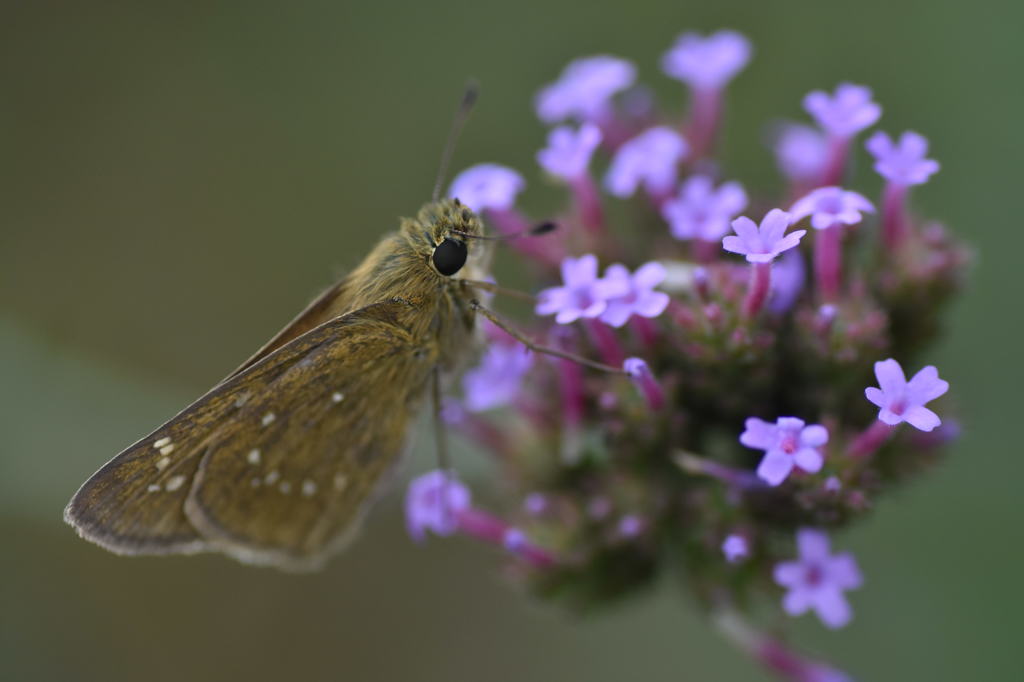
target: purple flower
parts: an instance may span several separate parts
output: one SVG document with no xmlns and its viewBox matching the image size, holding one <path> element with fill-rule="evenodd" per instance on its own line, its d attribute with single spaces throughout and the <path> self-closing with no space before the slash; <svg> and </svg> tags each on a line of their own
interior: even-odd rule
<svg viewBox="0 0 1024 682">
<path fill-rule="evenodd" d="M 537 153 L 538 164 L 548 173 L 564 180 L 572 180 L 586 174 L 593 153 L 602 140 L 601 130 L 595 125 L 586 121 L 577 131 L 567 126 L 557 127 L 548 134 L 548 146 Z"/>
<path fill-rule="evenodd" d="M 408 487 L 405 502 L 406 523 L 408 532 L 415 541 L 422 541 L 425 537 L 425 531 L 430 530 L 439 535 L 446 536 L 453 534 L 458 529 L 457 514 L 469 508 L 471 497 L 468 488 L 450 474 L 439 470 L 434 470 L 412 480 Z"/>
<path fill-rule="evenodd" d="M 705 176 L 698 175 L 691 178 L 683 184 L 677 197 L 665 203 L 662 209 L 662 214 L 669 223 L 672 235 L 680 240 L 695 239 L 710 241 L 717 241 L 729 232 L 731 221 L 746 207 L 748 199 L 743 187 L 738 182 L 728 182 L 715 189 L 712 180 Z"/>
<path fill-rule="evenodd" d="M 806 182 L 813 181 L 820 177 L 828 159 L 828 148 L 825 136 L 818 130 L 810 126 L 798 124 L 787 124 L 779 131 L 775 140 L 774 149 L 777 164 L 782 173 L 792 182 Z"/>
<path fill-rule="evenodd" d="M 816 229 L 823 230 L 839 225 L 853 225 L 862 221 L 862 212 L 874 212 L 874 207 L 868 199 L 858 193 L 837 187 L 823 187 L 814 190 L 794 203 L 791 209 L 794 223 L 811 215 L 811 226 Z"/>
<path fill-rule="evenodd" d="M 881 116 L 881 107 L 872 100 L 872 92 L 868 87 L 847 83 L 840 83 L 833 96 L 823 91 L 813 91 L 805 96 L 803 103 L 805 109 L 816 121 L 820 127 L 835 137 L 847 138 L 874 124 Z"/>
<path fill-rule="evenodd" d="M 666 126 L 658 126 L 649 129 L 626 142 L 617 150 L 605 178 L 605 185 L 610 193 L 621 198 L 632 196 L 642 184 L 650 194 L 659 195 L 669 192 L 676 182 L 678 166 L 688 152 L 688 146 L 684 138 L 676 131 Z"/>
<path fill-rule="evenodd" d="M 825 532 L 815 529 L 803 528 L 797 532 L 797 544 L 799 556 L 797 560 L 777 563 L 774 570 L 774 579 L 779 585 L 789 589 L 783 600 L 783 609 L 793 617 L 813 609 L 828 628 L 841 628 L 852 619 L 852 612 L 843 591 L 859 588 L 863 581 L 854 557 L 849 553 L 831 555 L 829 539 Z"/>
<path fill-rule="evenodd" d="M 538 117 L 546 123 L 554 123 L 571 118 L 583 121 L 601 119 L 610 109 L 609 99 L 618 92 L 632 85 L 635 78 L 635 67 L 630 61 L 607 55 L 598 55 L 572 61 L 563 71 L 558 80 L 542 89 L 534 100 Z"/>
<path fill-rule="evenodd" d="M 793 417 L 779 417 L 775 425 L 754 417 L 746 419 L 745 430 L 740 437 L 740 442 L 746 447 L 764 450 L 765 454 L 757 469 L 757 476 L 773 487 L 782 483 L 795 467 L 810 473 L 815 473 L 821 469 L 824 459 L 819 449 L 828 442 L 828 431 L 823 425 L 806 425 L 803 420 Z"/>
<path fill-rule="evenodd" d="M 749 217 L 741 216 L 731 223 L 736 234 L 723 237 L 723 248 L 727 251 L 744 255 L 749 263 L 769 263 L 780 254 L 798 245 L 807 230 L 798 230 L 786 235 L 785 231 L 792 222 L 792 215 L 779 209 L 773 209 L 763 218 L 759 228 Z"/>
<path fill-rule="evenodd" d="M 887 133 L 879 131 L 870 137 L 865 144 L 867 149 L 875 158 L 875 170 L 892 183 L 905 186 L 923 184 L 940 168 L 939 163 L 926 157 L 928 150 L 928 141 L 918 133 L 909 130 L 902 134 L 896 145 Z"/>
<path fill-rule="evenodd" d="M 880 388 L 868 387 L 865 392 L 867 399 L 880 408 L 878 419 L 891 426 L 905 422 L 922 431 L 928 432 L 941 425 L 941 420 L 935 413 L 923 405 L 947 393 L 949 386 L 948 382 L 939 378 L 937 370 L 934 366 L 926 366 L 914 375 L 908 383 L 900 364 L 892 358 L 875 363 L 875 372 Z"/>
<path fill-rule="evenodd" d="M 663 71 L 670 77 L 684 82 L 693 88 L 703 90 L 719 89 L 726 85 L 749 61 L 751 53 L 750 43 L 744 36 L 734 31 L 724 30 L 704 37 L 692 32 L 681 35 L 670 49 L 664 55 L 661 63 Z"/>
<path fill-rule="evenodd" d="M 450 197 L 457 198 L 473 210 L 478 212 L 487 209 L 502 211 L 509 209 L 514 205 L 516 196 L 525 186 L 525 182 L 521 175 L 513 169 L 496 164 L 485 163 L 472 166 L 458 174 L 451 184 L 448 193 Z"/>
<path fill-rule="evenodd" d="M 608 265 L 601 285 L 607 304 L 606 310 L 600 315 L 600 320 L 613 327 L 622 327 L 633 314 L 652 319 L 661 315 L 669 304 L 669 295 L 653 289 L 665 279 L 665 268 L 657 262 L 650 262 L 637 269 L 632 275 L 625 266 L 618 264 Z"/>
<path fill-rule="evenodd" d="M 465 373 L 462 381 L 466 408 L 474 413 L 509 404 L 517 396 L 523 378 L 532 365 L 533 355 L 518 343 L 514 344 L 493 343 L 489 347 L 479 365 Z"/>
<path fill-rule="evenodd" d="M 741 535 L 733 533 L 727 536 L 722 544 L 721 549 L 728 563 L 737 563 L 749 556 L 749 546 L 747 540 Z"/>
<path fill-rule="evenodd" d="M 598 278 L 598 258 L 592 254 L 587 254 L 575 259 L 570 257 L 563 260 L 561 266 L 563 285 L 542 290 L 538 295 L 539 300 L 534 311 L 539 315 L 556 314 L 556 322 L 560 324 L 568 324 L 580 318 L 595 318 L 602 314 L 607 307 L 602 283 Z"/>
</svg>

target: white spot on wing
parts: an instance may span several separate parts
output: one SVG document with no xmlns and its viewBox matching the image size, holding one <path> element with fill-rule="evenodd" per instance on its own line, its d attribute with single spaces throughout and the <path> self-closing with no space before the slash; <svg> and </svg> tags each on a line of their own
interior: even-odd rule
<svg viewBox="0 0 1024 682">
<path fill-rule="evenodd" d="M 315 482 L 311 480 L 307 479 L 303 481 L 301 489 L 303 495 L 307 497 L 311 497 L 315 494 L 317 487 Z"/>
<path fill-rule="evenodd" d="M 288 481 L 282 481 L 278 486 L 281 493 L 285 494 L 289 494 L 291 491 L 291 483 Z"/>
<path fill-rule="evenodd" d="M 162 455 L 169 455 L 174 451 L 175 447 L 174 443 L 169 443 L 163 447 L 159 450 Z"/>
<path fill-rule="evenodd" d="M 247 455 L 247 460 L 250 464 L 255 465 L 259 464 L 261 457 L 261 451 L 257 448 L 253 448 Z"/>
<path fill-rule="evenodd" d="M 186 476 L 182 475 L 177 475 L 172 477 L 167 481 L 165 485 L 165 489 L 172 492 L 177 490 L 182 487 L 186 480 Z"/>
<path fill-rule="evenodd" d="M 161 449 L 171 444 L 171 438 L 165 437 L 154 442 L 153 446 L 157 449 Z"/>
<path fill-rule="evenodd" d="M 265 476 L 264 481 L 267 485 L 272 485 L 278 481 L 280 477 L 280 473 L 276 470 L 273 470 Z"/>
<path fill-rule="evenodd" d="M 160 490 L 161 486 L 158 484 L 151 484 L 147 486 L 147 491 L 150 492 L 156 492 Z"/>
<path fill-rule="evenodd" d="M 160 459 L 156 461 L 155 466 L 158 471 L 163 471 L 170 463 L 170 457 L 165 456 L 160 458 Z"/>
<path fill-rule="evenodd" d="M 234 403 L 236 408 L 242 407 L 249 399 L 251 395 L 249 392 L 243 392 L 237 397 Z"/>
<path fill-rule="evenodd" d="M 334 392 L 331 397 L 332 402 L 338 403 L 342 402 L 345 398 L 344 394 L 340 392 Z"/>
<path fill-rule="evenodd" d="M 261 422 L 263 426 L 268 426 L 274 422 L 277 416 L 272 412 L 267 412 L 262 418 Z"/>
</svg>

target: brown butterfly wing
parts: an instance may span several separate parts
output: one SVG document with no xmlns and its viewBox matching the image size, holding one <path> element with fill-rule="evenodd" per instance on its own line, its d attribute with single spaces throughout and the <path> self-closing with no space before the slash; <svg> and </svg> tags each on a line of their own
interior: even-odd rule
<svg viewBox="0 0 1024 682">
<path fill-rule="evenodd" d="M 284 345 L 324 323 L 349 311 L 349 298 L 346 294 L 348 278 L 341 280 L 320 294 L 300 313 L 229 376 L 235 376 Z"/>
<path fill-rule="evenodd" d="M 404 301 L 372 305 L 328 322 L 286 344 L 246 370 L 227 379 L 158 430 L 118 455 L 86 482 L 68 506 L 64 517 L 86 538 L 118 553 L 170 553 L 219 549 L 244 560 L 299 568 L 314 565 L 358 520 L 364 504 L 400 454 L 408 421 L 420 398 L 435 361 L 432 349 L 415 346 L 402 319 L 416 311 Z"/>
</svg>

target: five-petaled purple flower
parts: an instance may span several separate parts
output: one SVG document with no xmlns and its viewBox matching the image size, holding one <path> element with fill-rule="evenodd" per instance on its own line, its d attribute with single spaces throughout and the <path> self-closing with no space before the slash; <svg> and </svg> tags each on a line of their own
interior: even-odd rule
<svg viewBox="0 0 1024 682">
<path fill-rule="evenodd" d="M 472 166 L 458 174 L 451 183 L 448 195 L 459 200 L 473 210 L 478 212 L 487 209 L 502 211 L 512 208 L 518 193 L 524 189 L 525 181 L 519 173 L 512 169 L 498 164 L 486 163 Z"/>
<path fill-rule="evenodd" d="M 757 469 L 757 476 L 772 486 L 780 485 L 796 467 L 809 473 L 815 473 L 821 469 L 824 461 L 820 448 L 828 442 L 828 430 L 822 425 L 806 425 L 803 420 L 793 417 L 781 417 L 773 424 L 754 417 L 746 419 L 744 432 L 740 435 L 740 442 L 747 447 L 764 450 L 765 454 Z"/>
<path fill-rule="evenodd" d="M 553 176 L 569 181 L 578 178 L 586 173 L 593 153 L 603 139 L 600 129 L 592 123 L 584 122 L 577 131 L 565 125 L 554 129 L 548 134 L 548 146 L 537 153 L 537 161 L 544 170 Z"/>
<path fill-rule="evenodd" d="M 899 362 L 892 358 L 875 363 L 875 372 L 880 388 L 868 387 L 865 392 L 867 399 L 880 408 L 878 419 L 891 427 L 905 421 L 921 431 L 929 432 L 941 425 L 941 420 L 935 413 L 923 405 L 946 393 L 950 383 L 939 378 L 937 369 L 930 365 L 917 372 L 908 383 Z"/>
<path fill-rule="evenodd" d="M 624 265 L 616 264 L 607 266 L 601 287 L 608 306 L 600 316 L 600 320 L 613 327 L 621 327 L 634 315 L 649 318 L 653 318 L 662 314 L 670 302 L 668 294 L 654 290 L 666 277 L 665 267 L 656 262 L 650 262 L 643 265 L 631 274 Z"/>
<path fill-rule="evenodd" d="M 605 185 L 610 193 L 621 198 L 632 196 L 641 185 L 653 196 L 664 195 L 671 191 L 676 181 L 679 163 L 685 158 L 688 152 L 687 142 L 678 132 L 666 126 L 656 126 L 645 131 L 624 143 L 616 152 L 605 178 Z"/>
<path fill-rule="evenodd" d="M 471 496 L 468 488 L 449 473 L 435 469 L 412 480 L 408 487 L 405 502 L 406 523 L 408 532 L 415 541 L 422 541 L 425 537 L 425 531 L 429 530 L 438 535 L 445 536 L 452 535 L 458 528 L 457 515 L 470 507 Z"/>
<path fill-rule="evenodd" d="M 476 413 L 508 404 L 516 398 L 523 378 L 532 365 L 533 355 L 519 343 L 492 343 L 478 365 L 464 374 L 462 381 L 466 409 Z"/>
<path fill-rule="evenodd" d="M 598 274 L 598 258 L 592 254 L 586 254 L 578 258 L 564 258 L 561 264 L 561 270 L 563 285 L 542 290 L 538 295 L 539 300 L 535 310 L 538 315 L 556 314 L 556 322 L 560 324 L 569 324 L 581 318 L 595 318 L 602 314 L 608 306 Z"/>
<path fill-rule="evenodd" d="M 805 96 L 803 104 L 805 109 L 816 121 L 821 128 L 837 138 L 849 138 L 875 123 L 881 115 L 881 107 L 873 101 L 870 88 L 849 83 L 840 83 L 832 96 L 821 90 L 811 92 Z"/>
<path fill-rule="evenodd" d="M 939 170 L 939 162 L 926 158 L 928 151 L 928 140 L 914 131 L 906 131 L 900 137 L 898 143 L 894 142 L 887 133 L 879 131 L 872 135 L 866 142 L 865 146 L 875 159 L 874 169 L 891 183 L 904 186 L 924 184 L 930 176 Z"/>
<path fill-rule="evenodd" d="M 856 561 L 850 552 L 831 555 L 829 538 L 825 532 L 816 529 L 804 528 L 797 532 L 797 545 L 799 556 L 797 560 L 777 563 L 774 570 L 774 580 L 788 591 L 783 600 L 783 607 L 788 614 L 796 616 L 813 609 L 828 628 L 841 628 L 852 619 L 852 611 L 843 591 L 859 588 L 863 581 Z"/>
<path fill-rule="evenodd" d="M 746 37 L 734 31 L 724 30 L 705 37 L 693 32 L 682 34 L 662 59 L 662 69 L 669 76 L 686 83 L 695 89 L 702 90 L 721 89 L 748 63 L 751 53 L 751 46 Z"/>
<path fill-rule="evenodd" d="M 701 175 L 697 175 L 692 177 L 683 184 L 676 198 L 666 202 L 662 208 L 662 214 L 669 223 L 672 235 L 680 240 L 697 239 L 708 241 L 717 241 L 729 232 L 731 221 L 746 208 L 748 200 L 743 188 L 738 182 L 726 182 L 716 189 L 711 178 Z"/>
<path fill-rule="evenodd" d="M 727 562 L 732 563 L 738 563 L 749 556 L 749 544 L 744 536 L 734 533 L 727 536 L 723 542 L 721 548 Z"/>
<path fill-rule="evenodd" d="M 786 235 L 785 231 L 792 222 L 792 215 L 779 209 L 772 209 L 762 220 L 759 226 L 746 216 L 741 216 L 731 223 L 736 234 L 723 237 L 723 248 L 730 252 L 744 255 L 749 263 L 769 263 L 780 254 L 798 245 L 807 230 L 798 230 Z"/>
<path fill-rule="evenodd" d="M 870 201 L 858 193 L 837 187 L 824 187 L 814 190 L 794 203 L 790 210 L 794 223 L 810 215 L 811 226 L 819 231 L 841 225 L 852 225 L 860 223 L 863 218 L 862 212 L 874 212 L 874 207 Z"/>
<path fill-rule="evenodd" d="M 792 182 L 809 182 L 817 179 L 824 170 L 828 157 L 828 148 L 825 136 L 818 130 L 810 126 L 799 124 L 787 124 L 778 131 L 774 144 L 774 150 L 778 167 Z"/>
<path fill-rule="evenodd" d="M 542 89 L 536 97 L 535 104 L 538 117 L 546 123 L 556 123 L 569 118 L 581 121 L 593 121 L 603 119 L 610 110 L 610 99 L 618 92 L 632 86 L 637 71 L 631 62 L 607 54 L 573 60 L 564 70 L 558 80 Z"/>
</svg>

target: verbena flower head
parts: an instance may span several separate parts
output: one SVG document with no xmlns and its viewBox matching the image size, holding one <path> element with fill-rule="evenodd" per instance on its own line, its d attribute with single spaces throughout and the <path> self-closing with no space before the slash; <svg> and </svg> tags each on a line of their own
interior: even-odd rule
<svg viewBox="0 0 1024 682">
<path fill-rule="evenodd" d="M 405 504 L 405 510 L 407 529 L 411 537 L 422 542 L 428 529 L 438 535 L 445 536 L 453 534 L 457 528 L 457 514 L 470 506 L 471 497 L 468 488 L 448 473 L 439 470 L 435 470 L 418 477 L 409 484 Z"/>
<path fill-rule="evenodd" d="M 918 133 L 911 131 L 904 132 L 896 144 L 887 133 L 879 131 L 867 139 L 865 146 L 875 159 L 874 169 L 891 183 L 905 186 L 923 184 L 939 169 L 939 163 L 932 159 L 926 158 L 928 153 L 928 141 Z"/>
<path fill-rule="evenodd" d="M 665 278 L 665 267 L 656 262 L 643 264 L 634 274 L 621 264 L 614 264 L 607 267 L 603 280 L 603 285 L 607 306 L 605 310 L 600 316 L 601 321 L 614 327 L 621 327 L 634 315 L 649 318 L 655 318 L 662 314 L 668 305 L 670 300 L 668 295 L 655 289 Z"/>
<path fill-rule="evenodd" d="M 832 95 L 820 90 L 813 91 L 804 98 L 804 108 L 813 117 L 820 127 L 835 137 L 845 138 L 853 136 L 877 122 L 881 115 L 881 107 L 872 100 L 872 91 L 864 86 L 847 83 L 841 83 Z"/>
<path fill-rule="evenodd" d="M 858 193 L 837 187 L 824 187 L 814 190 L 797 201 L 790 210 L 794 223 L 810 215 L 812 228 L 820 230 L 840 225 L 855 225 L 862 221 L 864 212 L 874 212 L 874 207 L 868 199 Z"/>
<path fill-rule="evenodd" d="M 799 230 L 786 234 L 786 230 L 792 223 L 792 215 L 779 209 L 772 209 L 762 220 L 760 227 L 744 215 L 731 222 L 735 234 L 723 238 L 723 248 L 730 252 L 744 255 L 749 263 L 768 263 L 784 252 L 797 246 L 807 230 Z"/>
<path fill-rule="evenodd" d="M 599 55 L 575 60 L 566 67 L 557 81 L 545 87 L 538 93 L 535 103 L 538 117 L 546 123 L 555 123 L 567 119 L 574 119 L 579 121 L 598 120 L 608 113 L 611 99 L 615 94 L 631 86 L 635 80 L 636 70 L 631 62 L 614 56 Z"/>
<path fill-rule="evenodd" d="M 927 403 L 943 395 L 948 391 L 949 383 L 939 378 L 937 369 L 930 365 L 920 369 L 908 383 L 899 362 L 892 358 L 875 363 L 874 370 L 880 388 L 868 387 L 865 391 L 866 398 L 879 408 L 878 419 L 891 426 L 905 422 L 922 431 L 929 432 L 942 424 L 941 420 L 932 410 L 925 407 Z"/>
<path fill-rule="evenodd" d="M 464 373 L 462 383 L 466 409 L 476 413 L 510 404 L 518 394 L 524 377 L 533 364 L 533 355 L 519 343 L 491 343 L 478 366 Z"/>
<path fill-rule="evenodd" d="M 539 301 L 535 310 L 538 315 L 556 315 L 556 322 L 560 324 L 568 324 L 582 318 L 595 318 L 602 314 L 607 307 L 606 290 L 598 275 L 598 264 L 597 257 L 591 253 L 577 258 L 566 258 L 561 263 L 562 285 L 545 289 L 538 294 Z"/>
<path fill-rule="evenodd" d="M 718 89 L 723 87 L 749 62 L 752 47 L 746 37 L 736 31 L 724 30 L 705 37 L 693 32 L 683 33 L 661 60 L 662 69 L 668 76 L 684 82 L 696 89 Z"/>
<path fill-rule="evenodd" d="M 459 200 L 475 211 L 494 210 L 505 210 L 514 206 L 517 195 L 525 188 L 525 181 L 521 175 L 513 169 L 498 164 L 486 163 L 473 166 L 459 173 L 452 182 L 449 189 L 448 196 Z"/>
<path fill-rule="evenodd" d="M 746 447 L 763 450 L 765 454 L 757 468 L 757 476 L 772 486 L 780 485 L 790 474 L 796 468 L 809 473 L 815 473 L 821 470 L 824 460 L 821 449 L 828 441 L 828 432 L 823 425 L 806 425 L 803 420 L 793 417 L 779 417 L 774 425 L 755 417 L 746 420 L 744 432 L 740 435 L 740 442 Z"/>
<path fill-rule="evenodd" d="M 799 183 L 812 181 L 821 176 L 828 158 L 828 148 L 826 136 L 819 130 L 810 126 L 798 124 L 786 124 L 777 133 L 773 146 L 778 167 L 790 181 Z"/>
<path fill-rule="evenodd" d="M 653 195 L 666 194 L 672 190 L 677 179 L 679 163 L 686 157 L 688 146 L 681 134 L 666 126 L 657 126 L 647 130 L 623 144 L 616 152 L 605 178 L 605 186 L 612 195 L 623 198 L 632 196 L 641 186 Z"/>
<path fill-rule="evenodd" d="M 859 588 L 863 581 L 857 564 L 851 553 L 831 554 L 828 535 L 823 531 L 805 527 L 797 532 L 798 559 L 777 564 L 774 570 L 774 580 L 788 591 L 783 600 L 783 609 L 795 617 L 812 609 L 828 628 L 839 628 L 844 626 L 852 619 L 852 610 L 843 592 Z"/>
<path fill-rule="evenodd" d="M 533 312 L 512 323 L 539 348 L 529 355 L 506 337 L 497 337 L 464 379 L 464 400 L 450 402 L 444 415 L 452 430 L 494 456 L 493 512 L 463 500 L 456 527 L 416 511 L 409 526 L 421 535 L 431 525 L 483 542 L 500 553 L 512 576 L 539 598 L 590 612 L 638 592 L 679 565 L 696 603 L 748 654 L 795 682 L 850 679 L 828 665 L 807 659 L 753 624 L 746 605 L 781 596 L 771 577 L 786 589 L 781 611 L 797 614 L 813 609 L 829 627 L 844 624 L 851 614 L 843 593 L 862 582 L 852 556 L 830 552 L 828 538 L 885 508 L 882 497 L 944 460 L 939 455 L 955 436 L 956 417 L 943 408 L 941 428 L 931 400 L 948 390 L 931 366 L 906 381 L 896 359 L 877 363 L 879 386 L 863 391 L 877 361 L 889 355 L 917 367 L 938 337 L 943 310 L 963 286 L 967 252 L 950 234 L 910 210 L 905 186 L 890 178 L 876 199 L 874 173 L 847 163 L 851 138 L 881 113 L 866 87 L 849 85 L 807 97 L 808 108 L 822 128 L 788 127 L 775 143 L 785 193 L 754 184 L 757 172 L 715 153 L 720 132 L 738 143 L 753 136 L 723 130 L 721 88 L 746 59 L 714 57 L 681 70 L 695 90 L 686 114 L 666 112 L 652 97 L 637 112 L 610 97 L 634 81 L 630 63 L 608 57 L 576 62 L 538 101 L 549 105 L 545 120 L 573 119 L 583 125 L 552 131 L 535 171 L 562 178 L 563 204 L 528 210 L 522 177 L 487 173 L 461 197 L 482 210 L 489 231 L 511 236 L 529 229 L 531 216 L 553 217 L 560 227 L 554 234 L 516 239 L 495 257 L 526 259 L 514 267 L 537 298 Z M 879 230 L 858 230 L 843 248 L 844 227 L 861 221 L 879 203 Z M 746 203 L 767 213 L 759 225 L 744 215 Z M 910 159 L 902 139 L 886 161 Z M 500 293 L 492 305 L 503 314 L 515 308 Z M 676 46 L 674 68 L 693 56 Z M 874 571 L 899 558 L 878 558 Z M 600 184 L 589 173 L 607 167 Z M 794 558 L 793 528 L 801 530 Z M 893 429 L 904 420 L 917 429 Z"/>
<path fill-rule="evenodd" d="M 748 201 L 746 193 L 738 182 L 726 182 L 716 189 L 711 178 L 701 175 L 696 175 L 684 182 L 677 196 L 663 205 L 662 213 L 669 224 L 672 235 L 678 239 L 700 239 L 708 241 L 718 241 L 729 232 L 731 221 L 746 208 Z"/>
<path fill-rule="evenodd" d="M 575 130 L 567 126 L 555 128 L 548 134 L 548 146 L 537 153 L 538 164 L 550 175 L 569 181 L 586 174 L 592 156 L 603 138 L 600 129 L 588 121 Z"/>
</svg>

